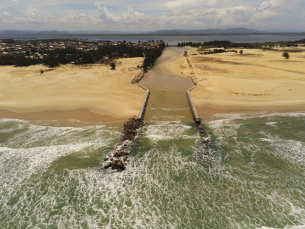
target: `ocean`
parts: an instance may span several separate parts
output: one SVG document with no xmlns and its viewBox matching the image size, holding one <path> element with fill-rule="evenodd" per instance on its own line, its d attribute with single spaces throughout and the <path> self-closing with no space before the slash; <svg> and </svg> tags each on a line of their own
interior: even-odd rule
<svg viewBox="0 0 305 229">
<path fill-rule="evenodd" d="M 122 131 L 123 122 L 107 123 L 87 123 L 76 120 L 54 121 L 30 121 L 14 119 L 0 119 L 0 228 L 190 228 L 260 228 L 305 228 L 305 139 L 305 112 L 282 113 L 264 112 L 233 114 L 221 114 L 202 118 L 202 122 L 205 127 L 210 139 L 208 144 L 202 142 L 188 106 L 185 94 L 190 82 L 183 78 L 162 74 L 158 64 L 176 56 L 163 55 L 158 61 L 149 74 L 141 83 L 152 91 L 144 120 L 146 124 L 136 140 L 134 149 L 124 171 L 119 172 L 109 169 L 105 170 L 102 165 L 105 158 L 119 142 Z M 177 56 L 182 52 L 179 48 L 170 48 Z M 176 78 L 173 84 L 168 83 Z"/>
</svg>

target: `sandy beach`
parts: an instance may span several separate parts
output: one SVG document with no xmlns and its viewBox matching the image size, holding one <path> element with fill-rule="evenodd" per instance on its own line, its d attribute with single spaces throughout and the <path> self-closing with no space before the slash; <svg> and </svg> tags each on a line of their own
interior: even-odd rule
<svg viewBox="0 0 305 229">
<path fill-rule="evenodd" d="M 187 78 L 193 70 L 197 80 L 198 86 L 191 93 L 194 102 L 197 108 L 199 115 L 206 115 L 220 113 L 257 111 L 305 111 L 305 47 L 299 47 L 297 48 L 278 48 L 274 50 L 243 49 L 243 55 L 238 52 L 242 49 L 237 49 L 238 53 L 229 52 L 227 53 L 204 55 L 202 51 L 200 52 L 195 48 L 183 49 L 188 52 L 189 59 L 194 69 L 190 69 L 187 63 L 186 58 L 181 55 L 176 59 L 171 60 L 165 63 L 161 66 L 163 70 L 169 74 Z M 288 60 L 281 56 L 286 49 L 289 53 L 290 57 Z"/>
<path fill-rule="evenodd" d="M 1 74 L 0 81 L 0 118 L 46 119 L 77 119 L 83 121 L 104 121 L 125 120 L 138 114 L 142 104 L 146 91 L 136 85 L 130 83 L 133 77 L 141 71 L 135 67 L 142 64 L 143 58 L 125 58 L 117 60 L 116 70 L 111 70 L 109 65 L 83 65 L 79 66 L 73 65 L 66 65 L 53 69 L 40 65 L 18 68 L 20 67 L 6 66 L 0 67 Z M 41 75 L 41 70 L 45 71 Z"/>
</svg>

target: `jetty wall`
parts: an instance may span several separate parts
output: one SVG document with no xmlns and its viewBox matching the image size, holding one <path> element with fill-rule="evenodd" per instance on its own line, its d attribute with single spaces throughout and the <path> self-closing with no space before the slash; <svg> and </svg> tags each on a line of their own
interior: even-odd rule
<svg viewBox="0 0 305 229">
<path fill-rule="evenodd" d="M 198 114 L 195 106 L 193 102 L 192 98 L 190 94 L 190 91 L 197 87 L 198 86 L 195 86 L 193 87 L 186 92 L 188 100 L 192 113 L 194 121 L 199 124 L 201 123 L 201 121 Z"/>
<path fill-rule="evenodd" d="M 138 86 L 146 90 L 147 92 L 145 97 L 141 108 L 138 116 L 138 119 L 143 119 L 144 117 L 145 112 L 148 101 L 150 95 L 150 91 L 148 89 L 141 85 L 137 83 L 136 83 Z"/>
</svg>

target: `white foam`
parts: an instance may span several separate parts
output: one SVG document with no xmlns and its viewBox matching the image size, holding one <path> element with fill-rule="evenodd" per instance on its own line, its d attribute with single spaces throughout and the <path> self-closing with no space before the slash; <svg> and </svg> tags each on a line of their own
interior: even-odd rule
<svg viewBox="0 0 305 229">
<path fill-rule="evenodd" d="M 256 229 L 305 229 L 305 224 L 301 225 L 293 226 L 286 226 L 283 228 L 281 228 L 267 227 L 264 226 Z"/>
<path fill-rule="evenodd" d="M 0 146 L 7 146 L 11 148 L 30 148 L 36 146 L 55 145 L 59 145 L 67 143 L 83 143 L 88 142 L 95 143 L 106 142 L 110 139 L 117 138 L 121 133 L 117 131 L 111 131 L 105 128 L 105 125 L 101 125 L 80 127 L 60 127 L 46 126 L 34 125 L 30 124 L 23 127 L 25 130 L 18 133 L 13 136 L 3 144 L 0 144 Z M 10 127 L 7 131 L 13 131 Z M 90 135 L 85 134 L 90 131 Z M 22 130 L 22 127 L 18 128 Z"/>
<path fill-rule="evenodd" d="M 18 119 L 14 119 L 4 118 L 0 118 L 0 124 L 3 123 L 13 122 L 22 123 L 27 123 L 27 121 Z"/>
<path fill-rule="evenodd" d="M 145 136 L 155 143 L 162 140 L 166 140 L 166 141 L 174 139 L 189 139 L 193 138 L 194 139 L 198 137 L 196 136 L 191 136 L 186 134 L 185 132 L 193 127 L 190 126 L 181 124 L 181 122 L 177 121 L 159 121 L 154 125 L 150 125 L 145 128 L 145 133 L 144 131 Z"/>
<path fill-rule="evenodd" d="M 248 113 L 235 113 L 223 114 L 219 114 L 213 115 L 213 119 L 224 120 L 233 120 L 237 119 L 246 120 L 254 118 L 277 117 L 305 117 L 305 112 L 289 112 L 285 113 L 275 112 L 272 113 L 268 112 L 250 112 Z"/>
<path fill-rule="evenodd" d="M 266 125 L 273 126 L 273 127 L 277 127 L 277 125 L 275 125 L 279 122 L 269 122 L 267 123 L 266 124 Z"/>
</svg>

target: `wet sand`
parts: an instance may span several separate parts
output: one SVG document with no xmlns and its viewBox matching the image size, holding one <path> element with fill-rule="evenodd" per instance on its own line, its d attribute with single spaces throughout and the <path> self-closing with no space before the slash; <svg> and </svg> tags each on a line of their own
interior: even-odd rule
<svg viewBox="0 0 305 229">
<path fill-rule="evenodd" d="M 40 65 L 18 68 L 10 66 L 4 67 L 0 67 L 1 74 L 0 81 L 0 118 L 6 118 L 35 119 L 76 119 L 87 122 L 105 122 L 119 120 L 125 120 L 138 114 L 142 104 L 146 91 L 136 85 L 130 83 L 132 79 L 140 70 L 136 69 L 137 65 L 141 65 L 143 58 L 125 58 L 119 60 L 115 70 L 111 70 L 109 65 L 84 65 L 78 66 L 72 65 L 68 65 L 53 69 Z M 39 70 L 45 70 L 42 75 Z"/>
<path fill-rule="evenodd" d="M 123 121 L 127 119 L 125 118 L 118 118 L 107 115 L 102 115 L 91 112 L 89 109 L 84 108 L 80 109 L 67 111 L 55 110 L 50 110 L 35 112 L 24 112 L 22 113 L 14 112 L 7 110 L 0 109 L 0 118 L 22 119 L 25 120 L 72 120 L 70 119 L 79 120 L 85 122 L 108 122 Z"/>
<path fill-rule="evenodd" d="M 278 111 L 282 112 L 295 111 L 305 111 L 305 47 L 297 48 L 300 52 L 289 52 L 290 56 L 288 60 L 282 57 L 283 50 L 266 51 L 253 49 L 243 49 L 244 54 L 228 52 L 228 53 L 204 55 L 195 48 L 187 50 L 193 69 L 189 68 L 185 58 L 181 55 L 176 59 L 172 60 L 161 66 L 166 73 L 179 76 L 185 79 L 193 70 L 197 78 L 198 86 L 191 93 L 194 102 L 197 108 L 198 112 L 201 116 L 210 115 L 218 113 L 234 113 L 260 111 Z"/>
</svg>

